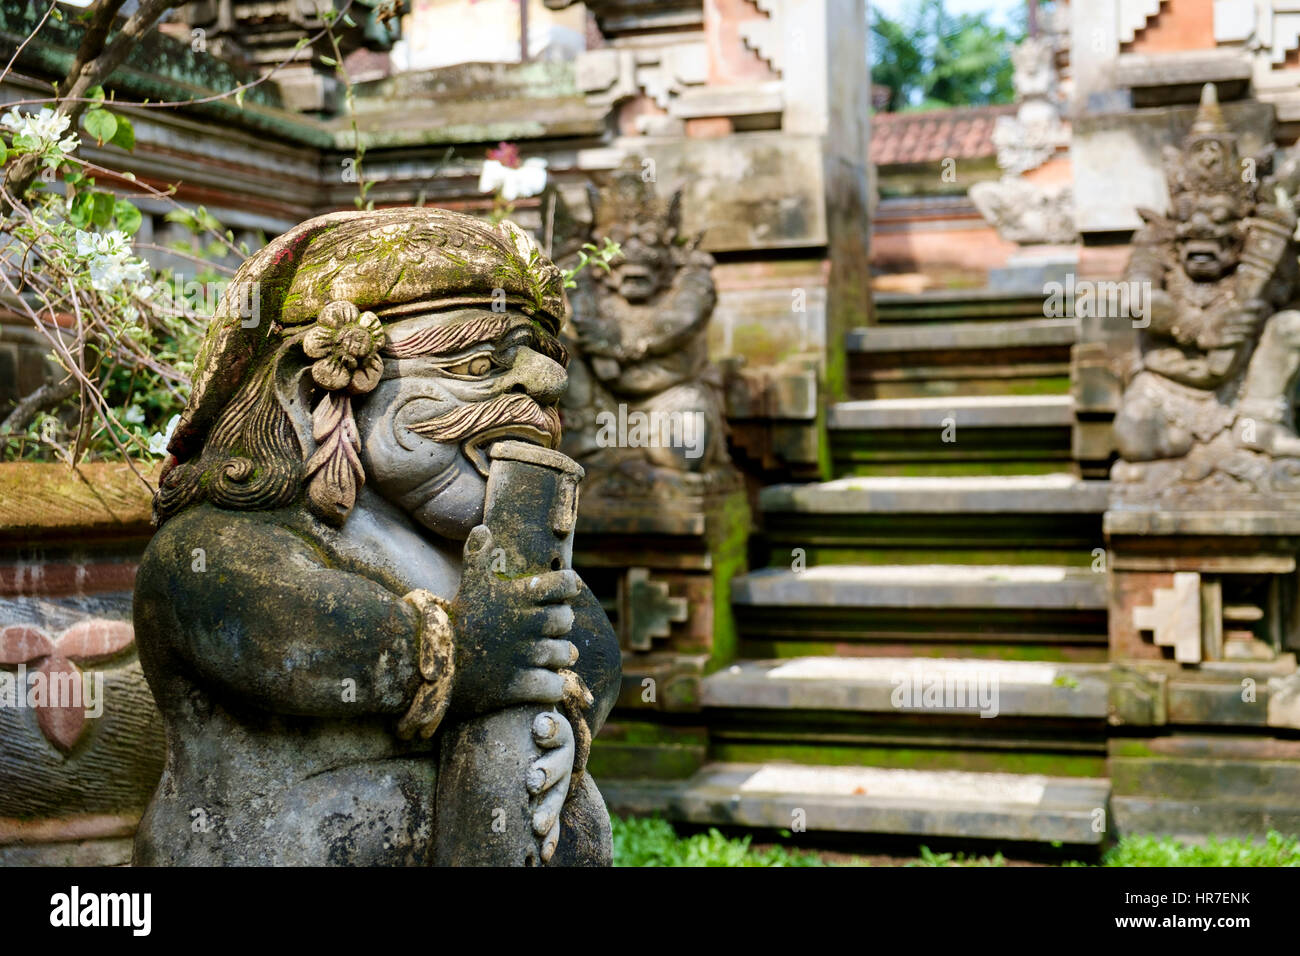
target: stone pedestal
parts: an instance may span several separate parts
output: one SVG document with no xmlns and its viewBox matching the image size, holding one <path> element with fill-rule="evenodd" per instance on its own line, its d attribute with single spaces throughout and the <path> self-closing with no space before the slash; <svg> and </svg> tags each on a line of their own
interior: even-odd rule
<svg viewBox="0 0 1300 956">
<path fill-rule="evenodd" d="M 1105 517 L 1109 567 L 1110 722 L 1113 728 L 1109 751 L 1116 828 L 1122 833 L 1228 834 L 1294 830 L 1300 823 L 1300 744 L 1294 738 L 1300 727 L 1300 680 L 1295 655 L 1300 646 L 1296 556 L 1300 549 L 1300 512 L 1274 509 L 1237 511 L 1117 507 L 1114 502 Z"/>
<path fill-rule="evenodd" d="M 729 491 L 697 496 L 600 498 L 583 497 L 575 543 L 574 566 L 600 599 L 619 635 L 623 667 L 622 688 L 613 714 L 593 746 L 590 763 L 593 773 L 610 777 L 686 778 L 703 766 L 707 753 L 707 731 L 700 716 L 702 678 L 734 659 L 736 634 L 730 598 L 730 581 L 746 571 L 750 513 L 744 490 L 738 487 Z"/>
<path fill-rule="evenodd" d="M 729 592 L 730 579 L 744 572 L 750 520 L 744 490 L 738 489 L 706 496 L 602 499 L 582 499 L 574 556 L 575 567 L 596 593 L 616 626 L 623 655 L 623 684 L 617 707 L 625 711 L 675 713 L 698 712 L 700 678 L 734 657 L 735 635 Z"/>
</svg>

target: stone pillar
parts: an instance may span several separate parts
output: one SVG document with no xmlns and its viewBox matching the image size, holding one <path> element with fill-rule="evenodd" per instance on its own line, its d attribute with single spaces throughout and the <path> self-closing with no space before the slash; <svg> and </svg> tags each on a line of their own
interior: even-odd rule
<svg viewBox="0 0 1300 956">
<path fill-rule="evenodd" d="M 815 113 L 810 108 L 806 115 L 825 116 L 825 168 L 828 254 L 830 262 L 827 296 L 827 383 L 831 398 L 847 395 L 846 332 L 871 321 L 871 303 L 869 257 L 869 174 L 870 78 L 867 57 L 867 10 L 864 0 L 827 3 L 823 0 L 797 0 L 794 4 L 799 21 L 818 24 L 826 53 L 821 62 L 822 83 L 798 84 L 796 91 L 824 90 L 824 107 Z M 786 114 L 790 122 L 794 91 Z M 820 8 L 821 18 L 815 16 L 811 7 Z"/>
</svg>

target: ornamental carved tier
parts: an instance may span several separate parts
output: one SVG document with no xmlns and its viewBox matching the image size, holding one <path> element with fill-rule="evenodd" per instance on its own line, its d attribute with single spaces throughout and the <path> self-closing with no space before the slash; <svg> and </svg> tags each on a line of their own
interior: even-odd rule
<svg viewBox="0 0 1300 956">
<path fill-rule="evenodd" d="M 1206 85 L 1194 125 L 1179 149 L 1166 148 L 1166 166 L 1171 204 L 1167 215 L 1139 209 L 1144 223 L 1136 235 L 1127 277 L 1143 304 L 1134 321 L 1140 330 L 1138 347 L 1114 425 L 1120 460 L 1111 471 L 1115 503 L 1231 508 L 1300 501 L 1300 441 L 1295 428 L 1294 399 L 1300 363 L 1300 305 L 1297 301 L 1296 189 L 1297 165 L 1293 158 L 1273 169 L 1273 156 L 1240 157 L 1237 135 L 1226 127 L 1213 86 Z"/>
<path fill-rule="evenodd" d="M 740 478 L 728 458 L 721 374 L 708 360 L 707 330 L 716 302 L 712 257 L 681 232 L 681 191 L 660 199 L 644 165 L 633 158 L 617 170 L 607 188 L 592 193 L 594 245 L 615 241 L 621 252 L 604 268 L 589 266 L 579 273 L 570 292 L 571 314 L 568 343 L 574 355 L 568 391 L 564 399 L 565 451 L 587 468 L 586 500 L 638 499 L 693 500 L 737 488 Z"/>
</svg>

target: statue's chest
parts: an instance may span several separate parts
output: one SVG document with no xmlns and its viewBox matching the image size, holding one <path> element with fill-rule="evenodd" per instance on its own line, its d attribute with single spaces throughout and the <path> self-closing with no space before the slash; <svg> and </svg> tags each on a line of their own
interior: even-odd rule
<svg viewBox="0 0 1300 956">
<path fill-rule="evenodd" d="M 414 589 L 424 589 L 443 597 L 451 598 L 459 586 L 461 564 L 447 551 L 436 546 L 404 521 L 393 520 L 392 516 L 362 504 L 355 509 L 342 529 L 331 536 L 327 544 L 338 563 L 383 583 L 402 595 Z"/>
</svg>

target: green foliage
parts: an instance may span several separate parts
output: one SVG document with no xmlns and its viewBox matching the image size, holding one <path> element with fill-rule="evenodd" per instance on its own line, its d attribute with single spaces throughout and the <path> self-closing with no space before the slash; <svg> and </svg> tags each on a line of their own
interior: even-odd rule
<svg viewBox="0 0 1300 956">
<path fill-rule="evenodd" d="M 752 836 L 728 838 L 716 830 L 681 838 L 669 822 L 656 818 L 621 818 L 612 817 L 614 860 L 615 866 L 823 866 L 828 864 L 814 851 L 792 851 L 780 846 L 752 849 Z M 1300 837 L 1287 837 L 1271 831 L 1263 841 L 1210 838 L 1204 845 L 1188 844 L 1166 837 L 1135 836 L 1125 837 L 1103 855 L 1099 865 L 1110 867 L 1221 867 L 1225 866 L 1280 867 L 1300 866 Z M 921 845 L 918 858 L 902 865 L 917 867 L 1004 867 L 1008 863 L 999 851 L 991 856 L 972 856 L 959 852 L 935 852 Z M 1076 861 L 1066 861 L 1061 866 L 1074 867 L 1089 865 Z"/>
<path fill-rule="evenodd" d="M 751 838 L 729 839 L 713 828 L 706 833 L 680 838 L 669 823 L 660 819 L 621 818 L 613 817 L 613 833 L 614 865 L 629 867 L 749 867 L 824 866 L 823 862 L 813 854 L 791 851 L 779 846 L 756 850 L 750 848 Z"/>
<path fill-rule="evenodd" d="M 0 457 L 75 462 L 88 458 L 151 460 L 164 454 L 165 439 L 188 398 L 189 377 L 207 316 L 138 255 L 130 239 L 142 226 L 143 214 L 131 199 L 97 187 L 86 165 L 72 155 L 79 139 L 68 131 L 69 117 L 47 108 L 37 113 L 10 111 L 0 121 L 9 136 L 4 156 L 36 155 L 45 170 L 6 217 L 0 217 L 0 234 L 18 241 L 0 244 L 0 275 L 15 304 L 50 346 L 49 360 L 77 387 L 68 398 L 55 394 L 50 403 L 0 437 Z M 222 241 L 219 222 L 201 207 L 196 211 L 177 209 L 166 218 L 218 240 L 194 255 L 202 269 L 194 288 L 214 288 L 219 280 L 206 261 L 234 251 L 228 237 Z M 130 121 L 103 108 L 103 90 L 95 88 L 82 122 L 88 135 L 130 150 L 135 144 Z M 61 179 L 63 190 L 49 188 Z"/>
<path fill-rule="evenodd" d="M 565 288 L 576 288 L 576 277 L 589 265 L 599 268 L 607 273 L 611 271 L 613 261 L 623 254 L 618 243 L 606 237 L 601 246 L 589 242 L 584 244 L 578 251 L 578 261 L 576 265 L 563 271 Z"/>
<path fill-rule="evenodd" d="M 1001 867 L 1006 865 L 1006 861 L 1000 852 L 995 854 L 991 857 L 970 857 L 963 853 L 935 853 L 925 846 L 920 846 L 921 855 L 919 859 L 905 865 L 916 867 Z"/>
<path fill-rule="evenodd" d="M 873 9 L 871 48 L 872 83 L 889 87 L 891 96 L 886 109 L 891 112 L 1011 102 L 1014 94 L 1010 50 L 1022 34 L 991 24 L 990 13 L 954 14 L 947 11 L 945 0 L 913 0 L 911 8 L 897 21 Z"/>
<path fill-rule="evenodd" d="M 1172 839 L 1148 836 L 1127 836 L 1105 854 L 1101 865 L 1128 867 L 1212 867 L 1235 866 L 1260 867 L 1287 867 L 1300 866 L 1300 837 L 1286 837 L 1275 831 L 1270 831 L 1263 842 L 1237 839 L 1209 839 L 1204 845 L 1186 844 Z"/>
<path fill-rule="evenodd" d="M 103 88 L 97 86 L 88 91 L 88 97 L 95 101 L 87 109 L 82 117 L 83 128 L 95 139 L 98 145 L 108 142 L 128 151 L 133 151 L 135 140 L 133 126 L 127 117 L 112 113 L 102 106 L 105 96 Z"/>
</svg>

